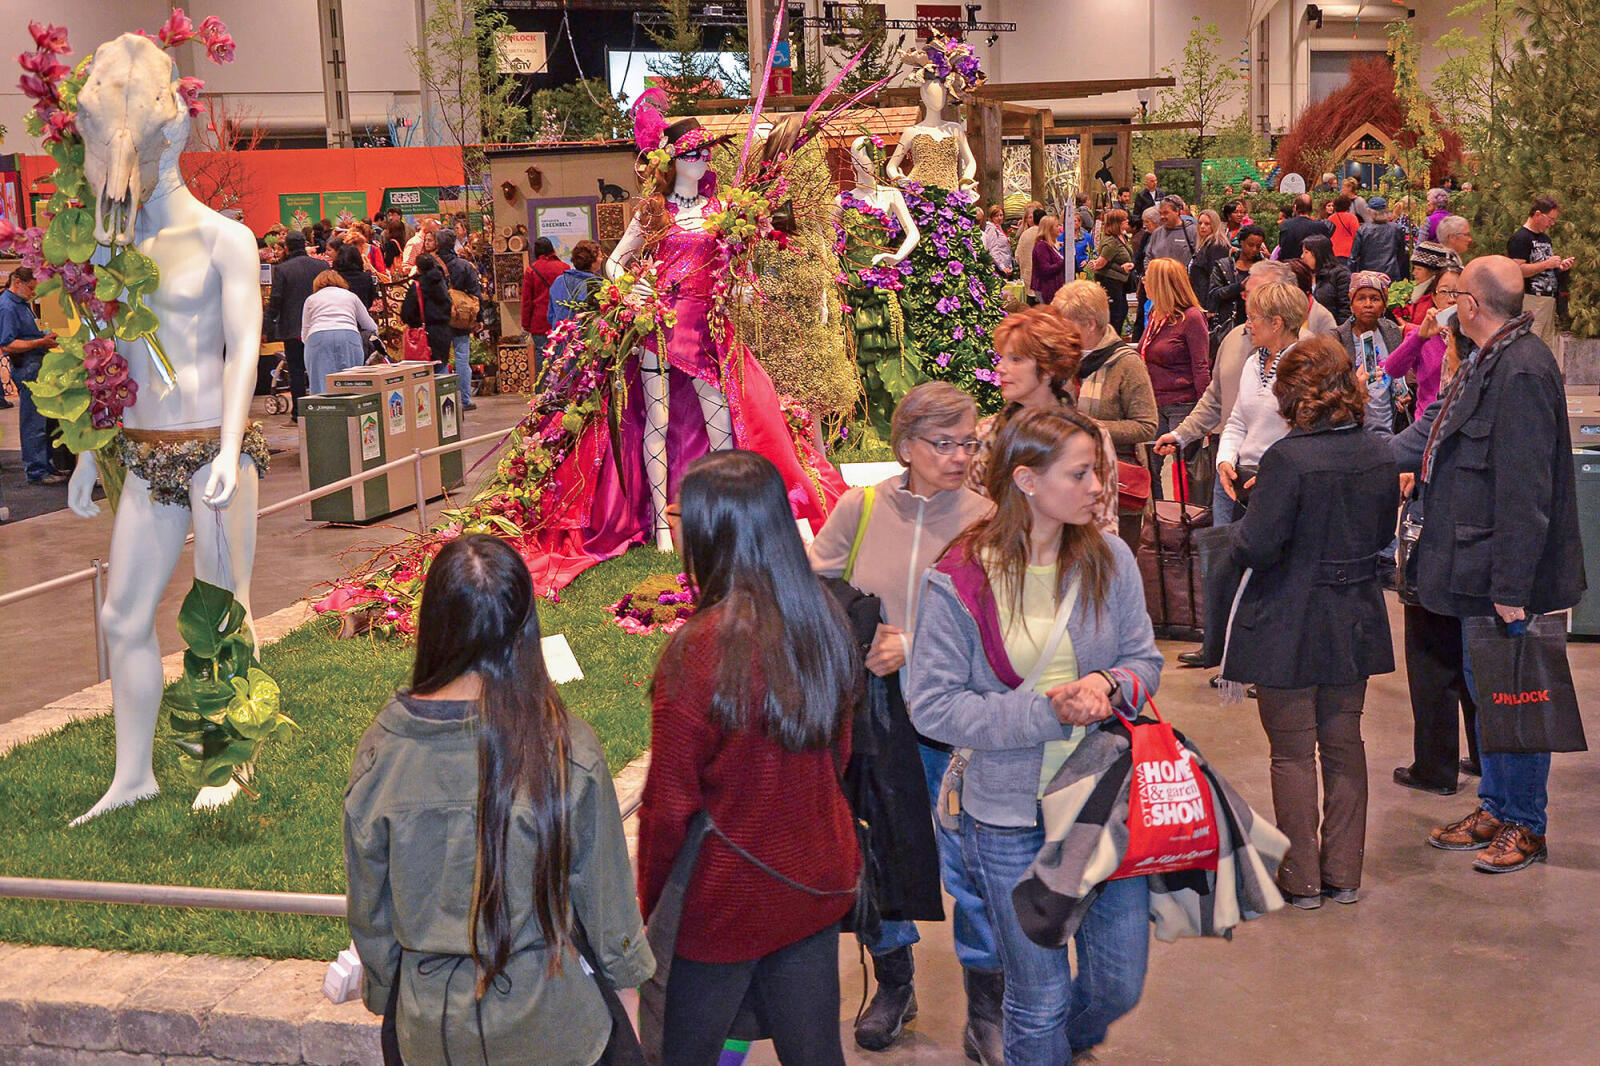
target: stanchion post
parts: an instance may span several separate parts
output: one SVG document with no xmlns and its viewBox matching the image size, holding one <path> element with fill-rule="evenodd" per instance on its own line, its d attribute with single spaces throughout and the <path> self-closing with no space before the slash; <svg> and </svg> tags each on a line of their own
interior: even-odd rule
<svg viewBox="0 0 1600 1066">
<path fill-rule="evenodd" d="M 413 449 L 414 463 L 414 472 L 419 532 L 426 534 L 428 526 L 424 481 L 424 457 L 421 449 Z"/>
<path fill-rule="evenodd" d="M 104 600 L 104 581 L 105 565 L 98 557 L 90 562 L 94 572 L 91 581 L 92 618 L 97 662 L 97 680 L 102 683 L 109 678 L 108 652 L 101 621 L 101 610 Z"/>
</svg>

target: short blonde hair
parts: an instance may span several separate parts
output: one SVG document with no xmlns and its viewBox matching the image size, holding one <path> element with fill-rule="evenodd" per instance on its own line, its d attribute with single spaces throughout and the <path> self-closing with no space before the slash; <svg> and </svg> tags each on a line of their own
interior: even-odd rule
<svg viewBox="0 0 1600 1066">
<path fill-rule="evenodd" d="M 951 427 L 964 416 L 969 414 L 976 418 L 977 410 L 975 401 L 970 395 L 950 383 L 934 381 L 920 384 L 909 390 L 896 406 L 891 418 L 890 435 L 890 446 L 897 460 L 903 465 L 909 465 L 901 449 L 913 439 L 933 429 Z"/>
<path fill-rule="evenodd" d="M 1298 285 L 1281 282 L 1271 282 L 1252 287 L 1246 302 L 1248 314 L 1264 318 L 1279 318 L 1283 323 L 1286 331 L 1292 334 L 1297 332 L 1305 322 L 1309 312 L 1309 299 Z"/>
<path fill-rule="evenodd" d="M 348 284 L 340 274 L 330 268 L 319 273 L 314 280 L 313 292 L 319 291 L 324 288 L 332 286 L 348 290 Z"/>
<path fill-rule="evenodd" d="M 1083 280 L 1074 280 L 1061 287 L 1052 300 L 1051 305 L 1068 321 L 1093 323 L 1101 334 L 1109 325 L 1109 299 L 1105 289 L 1097 283 Z"/>
</svg>

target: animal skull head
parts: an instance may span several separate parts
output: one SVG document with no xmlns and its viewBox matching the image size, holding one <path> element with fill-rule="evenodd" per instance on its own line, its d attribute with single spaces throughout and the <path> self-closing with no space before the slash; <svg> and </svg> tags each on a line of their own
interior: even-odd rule
<svg viewBox="0 0 1600 1066">
<path fill-rule="evenodd" d="M 85 174 L 95 196 L 95 238 L 99 243 L 131 244 L 137 212 L 155 190 L 164 165 L 175 167 L 189 134 L 189 110 L 178 94 L 178 72 L 173 59 L 148 38 L 125 33 L 95 49 L 88 77 L 78 97 L 77 125 L 86 147 Z"/>
</svg>

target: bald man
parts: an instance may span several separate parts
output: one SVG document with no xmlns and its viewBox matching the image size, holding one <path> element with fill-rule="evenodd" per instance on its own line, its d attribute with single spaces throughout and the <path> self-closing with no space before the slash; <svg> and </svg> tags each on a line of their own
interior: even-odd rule
<svg viewBox="0 0 1600 1066">
<path fill-rule="evenodd" d="M 1143 212 L 1156 206 L 1166 194 L 1164 190 L 1159 187 L 1157 176 L 1153 173 L 1147 173 L 1143 180 L 1143 186 L 1134 198 L 1133 207 L 1130 217 L 1136 222 L 1143 217 Z"/>
<path fill-rule="evenodd" d="M 1424 519 L 1415 552 L 1417 595 L 1426 610 L 1453 618 L 1496 618 L 1508 624 L 1575 606 L 1585 588 L 1563 380 L 1550 348 L 1531 331 L 1532 317 L 1522 311 L 1522 270 L 1509 257 L 1487 255 L 1471 262 L 1460 277 L 1457 304 L 1460 335 L 1477 347 L 1437 402 L 1393 444 L 1401 469 L 1417 472 Z M 1546 788 L 1549 754 L 1481 753 L 1480 806 L 1462 819 L 1432 831 L 1428 843 L 1446 851 L 1482 851 L 1473 868 L 1488 873 L 1512 872 L 1546 859 Z M 1473 684 L 1469 654 L 1466 665 L 1468 684 Z"/>
</svg>

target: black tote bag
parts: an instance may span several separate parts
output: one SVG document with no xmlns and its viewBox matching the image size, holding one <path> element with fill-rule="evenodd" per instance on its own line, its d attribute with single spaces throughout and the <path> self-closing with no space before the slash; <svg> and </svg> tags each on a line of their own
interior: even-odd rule
<svg viewBox="0 0 1600 1066">
<path fill-rule="evenodd" d="M 1566 651 L 1566 632 L 1562 616 L 1547 614 L 1528 618 L 1525 632 L 1514 634 L 1496 617 L 1473 617 L 1462 620 L 1478 704 L 1477 724 L 1483 753 L 1541 753 L 1587 751 L 1587 747 Z"/>
</svg>

